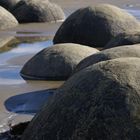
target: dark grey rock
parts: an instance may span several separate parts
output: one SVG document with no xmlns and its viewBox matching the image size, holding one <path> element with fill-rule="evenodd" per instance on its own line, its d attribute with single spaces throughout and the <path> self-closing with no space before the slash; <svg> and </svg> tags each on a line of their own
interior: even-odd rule
<svg viewBox="0 0 140 140">
<path fill-rule="evenodd" d="M 25 131 L 23 135 L 22 140 L 62 140 L 139 140 L 140 138 L 140 95 L 140 58 L 119 58 L 98 63 L 87 68 L 79 72 L 74 75 L 68 80 L 65 83 L 56 93 L 56 94 L 49 103 L 45 105 L 41 111 L 35 116 Z"/>
<path fill-rule="evenodd" d="M 11 11 L 14 7 L 20 0 L 0 0 L 0 6 L 1 6 L 8 10 L 9 11 Z"/>
<path fill-rule="evenodd" d="M 53 41 L 55 44 L 60 43 L 71 43 L 69 42 L 76 43 L 91 46 L 103 48 L 112 38 L 121 33 L 129 31 L 129 30 L 140 29 L 140 25 L 136 18 L 131 15 L 124 10 L 121 9 L 115 6 L 106 4 L 101 4 L 94 7 L 93 6 L 79 9 L 68 17 L 60 27 L 56 33 L 55 37 L 54 37 Z"/>
<path fill-rule="evenodd" d="M 49 0 L 41 0 L 43 1 L 37 0 L 21 0 L 14 8 L 12 12 L 13 14 L 17 19 L 20 23 L 37 22 L 53 22 L 60 21 L 65 19 L 65 16 L 63 10 L 57 5 L 48 1 Z"/>
<path fill-rule="evenodd" d="M 110 40 L 105 47 L 105 49 L 112 48 L 112 47 L 116 47 L 126 45 L 131 45 L 140 43 L 140 31 L 132 31 L 134 32 L 123 33 L 118 35 L 112 39 L 111 38 L 111 42 Z"/>
<path fill-rule="evenodd" d="M 92 54 L 99 52 L 98 50 L 90 47 L 77 44 L 67 43 L 65 44 L 58 44 L 51 47 L 47 48 L 43 50 L 37 54 L 27 62 L 24 66 L 21 71 L 21 76 L 26 79 L 30 79 L 49 80 L 64 80 L 66 79 L 72 74 L 73 70 L 80 61 L 86 57 Z"/>
<path fill-rule="evenodd" d="M 135 44 L 137 45 L 131 45 L 121 46 L 109 49 L 104 50 L 100 52 L 87 57 L 88 58 L 83 59 L 76 67 L 74 71 L 75 72 L 80 71 L 80 70 L 85 68 L 91 65 L 99 62 L 108 60 L 117 58 L 126 57 L 139 57 L 140 59 L 140 44 Z"/>
</svg>

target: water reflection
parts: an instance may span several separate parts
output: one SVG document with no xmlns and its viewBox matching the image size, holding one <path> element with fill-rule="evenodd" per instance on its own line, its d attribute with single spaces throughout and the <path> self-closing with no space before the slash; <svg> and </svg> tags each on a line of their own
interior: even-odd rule
<svg viewBox="0 0 140 140">
<path fill-rule="evenodd" d="M 11 97 L 5 101 L 5 106 L 8 111 L 17 113 L 22 114 L 34 114 L 39 111 L 44 104 L 45 103 L 46 103 L 53 94 L 55 90 L 56 89 L 51 89 L 47 90 L 42 90 L 33 92 L 25 93 Z"/>
<path fill-rule="evenodd" d="M 47 47 L 52 45 L 52 41 L 50 40 L 45 41 L 32 43 L 22 43 L 17 45 L 16 47 L 11 50 L 0 54 L 0 85 L 11 85 L 22 84 L 26 82 L 20 77 L 19 73 L 22 66 L 23 65 L 17 65 L 20 63 L 11 63 L 10 59 L 16 62 L 17 60 L 22 61 L 21 57 L 25 57 L 25 60 L 27 55 L 27 54 L 31 56 L 29 57 L 33 56 L 30 54 L 35 54 L 41 50 Z"/>
<path fill-rule="evenodd" d="M 132 9 L 126 9 L 126 11 L 127 11 L 131 14 L 135 16 L 139 21 L 140 19 L 140 10 L 139 9 L 135 9 L 131 8 Z"/>
<path fill-rule="evenodd" d="M 53 44 L 51 40 L 46 41 L 33 43 L 22 43 L 18 45 L 18 47 L 10 51 L 11 54 L 15 53 L 21 55 L 21 54 L 24 55 L 22 54 L 32 53 L 36 53 L 45 48 L 52 45 Z"/>
<path fill-rule="evenodd" d="M 21 78 L 19 74 L 20 68 L 18 67 L 10 67 L 8 68 L 0 69 L 0 85 L 13 85 L 22 84 L 26 82 Z"/>
</svg>

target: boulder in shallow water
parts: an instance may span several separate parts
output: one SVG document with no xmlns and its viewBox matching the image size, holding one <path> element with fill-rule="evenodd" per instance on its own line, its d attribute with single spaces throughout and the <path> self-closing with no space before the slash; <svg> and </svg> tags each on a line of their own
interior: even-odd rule
<svg viewBox="0 0 140 140">
<path fill-rule="evenodd" d="M 126 31 L 126 32 L 130 30 L 137 29 L 135 30 L 140 29 L 140 24 L 136 19 L 135 17 L 128 13 L 124 10 L 112 5 L 106 4 L 99 4 L 101 5 L 86 7 L 87 8 L 82 8 L 78 10 L 69 16 L 60 27 L 56 33 L 56 34 L 53 41 L 55 44 L 60 43 L 69 43 L 71 42 L 85 45 L 103 48 L 111 39 L 117 35 Z"/>
<path fill-rule="evenodd" d="M 99 62 L 108 60 L 117 58 L 128 57 L 139 57 L 140 59 L 140 44 L 135 44 L 137 45 L 131 45 L 121 46 L 109 49 L 104 50 L 100 52 L 87 57 L 80 62 L 76 67 L 74 71 L 75 72 L 79 71 L 91 65 Z"/>
<path fill-rule="evenodd" d="M 140 30 L 139 32 L 137 31 L 132 31 L 134 32 L 123 33 L 118 35 L 109 41 L 105 47 L 105 49 L 112 48 L 112 47 L 116 47 L 126 45 L 131 45 L 140 43 Z"/>
<path fill-rule="evenodd" d="M 18 22 L 12 14 L 4 8 L 0 6 L 0 30 L 4 30 L 5 29 L 14 27 L 18 25 Z"/>
<path fill-rule="evenodd" d="M 14 16 L 15 16 L 20 23 L 38 22 L 53 22 L 60 21 L 65 19 L 65 16 L 63 10 L 57 5 L 48 1 L 49 0 L 25 0 L 27 1 L 21 0 L 15 7 L 12 12 Z"/>
<path fill-rule="evenodd" d="M 92 54 L 99 52 L 98 50 L 87 46 L 77 44 L 67 43 L 65 44 L 58 44 L 51 47 L 49 47 L 43 50 L 37 54 L 27 62 L 24 66 L 21 71 L 21 76 L 26 79 L 31 79 L 50 80 L 64 80 L 66 79 L 72 74 L 73 70 L 80 61 L 86 57 Z"/>
<path fill-rule="evenodd" d="M 140 112 L 139 114 L 140 106 L 140 58 L 119 58 L 117 59 L 111 60 L 98 63 L 87 68 L 79 72 L 74 75 L 68 80 L 65 83 L 57 92 L 56 94 L 50 102 L 44 106 L 42 110 L 35 116 L 25 131 L 23 135 L 22 140 L 44 140 L 42 139 L 51 140 L 121 140 L 136 140 L 140 139 Z"/>
</svg>

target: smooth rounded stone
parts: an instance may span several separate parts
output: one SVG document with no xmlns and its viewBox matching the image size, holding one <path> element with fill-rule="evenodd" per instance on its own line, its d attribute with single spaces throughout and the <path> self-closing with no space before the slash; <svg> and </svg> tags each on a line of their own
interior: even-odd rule
<svg viewBox="0 0 140 140">
<path fill-rule="evenodd" d="M 105 49 L 111 48 L 119 46 L 127 45 L 131 45 L 140 43 L 140 31 L 132 31 L 134 32 L 123 33 L 118 35 L 109 41 L 105 47 Z"/>
<path fill-rule="evenodd" d="M 74 73 L 83 69 L 91 65 L 99 62 L 108 60 L 117 58 L 128 57 L 139 57 L 140 59 L 140 44 L 135 44 L 137 45 L 131 45 L 121 46 L 109 49 L 104 50 L 100 52 L 89 56 L 82 60 L 76 67 L 74 71 Z"/>
<path fill-rule="evenodd" d="M 57 5 L 48 1 L 49 0 L 41 0 L 43 1 L 37 0 L 25 0 L 27 1 L 21 0 L 15 7 L 13 11 L 12 12 L 17 19 L 20 23 L 37 22 L 52 22 L 61 21 L 65 19 L 65 16 L 63 10 Z"/>
<path fill-rule="evenodd" d="M 49 140 L 109 140 L 136 140 L 140 139 L 140 116 L 139 112 L 140 108 L 140 72 L 139 74 L 140 66 L 140 58 L 119 58 L 98 63 L 87 68 L 77 73 L 67 80 L 63 86 L 58 90 L 56 94 L 49 103 L 45 105 L 42 109 L 33 119 L 25 131 L 23 135 L 22 140 L 44 140 L 42 139 Z"/>
<path fill-rule="evenodd" d="M 10 11 L 11 9 L 12 11 L 13 7 L 21 0 L 0 0 L 0 6 L 1 6 Z"/>
<path fill-rule="evenodd" d="M 67 43 L 65 44 L 58 44 L 48 48 L 44 49 L 28 61 L 24 66 L 21 71 L 21 76 L 26 79 L 31 79 L 50 80 L 65 80 L 72 74 L 73 70 L 80 61 L 86 57 L 92 54 L 99 52 L 98 50 L 90 47 L 77 44 Z"/>
<path fill-rule="evenodd" d="M 12 14 L 4 8 L 0 6 L 0 30 L 4 30 L 5 29 L 14 27 L 18 25 L 18 22 Z"/>
<path fill-rule="evenodd" d="M 106 4 L 100 4 L 100 5 L 83 8 L 78 10 L 69 16 L 60 27 L 56 33 L 54 38 L 53 41 L 55 44 L 58 43 L 64 43 L 71 42 L 85 45 L 103 48 L 110 40 L 111 39 L 117 35 L 125 31 L 136 29 L 140 28 L 140 24 L 136 19 L 135 17 L 128 13 L 124 10 L 112 5 Z"/>
</svg>

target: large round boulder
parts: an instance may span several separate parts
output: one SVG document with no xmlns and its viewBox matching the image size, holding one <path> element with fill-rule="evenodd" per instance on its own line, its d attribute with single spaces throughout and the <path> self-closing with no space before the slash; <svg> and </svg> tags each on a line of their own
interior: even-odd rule
<svg viewBox="0 0 140 140">
<path fill-rule="evenodd" d="M 82 60 L 76 67 L 74 71 L 75 72 L 80 71 L 80 70 L 85 68 L 91 65 L 99 62 L 108 60 L 117 58 L 126 57 L 139 57 L 140 59 L 140 44 L 135 44 L 137 45 L 131 45 L 121 46 L 109 49 L 104 50 L 96 54 L 91 55 Z"/>
<path fill-rule="evenodd" d="M 21 0 L 0 0 L 0 6 L 1 6 L 10 11 L 14 8 L 14 6 Z"/>
<path fill-rule="evenodd" d="M 67 44 L 60 44 L 49 47 L 43 50 L 37 54 L 27 62 L 24 66 L 21 71 L 21 76 L 26 79 L 31 79 L 50 80 L 64 80 L 66 79 L 72 74 L 73 70 L 80 61 L 86 57 L 99 51 L 96 49 L 86 46 L 75 44 L 65 43 Z"/>
<path fill-rule="evenodd" d="M 71 42 L 85 45 L 99 47 L 103 48 L 110 40 L 111 39 L 117 35 L 125 31 L 136 29 L 140 28 L 140 24 L 136 19 L 136 18 L 131 15 L 124 10 L 112 5 L 105 4 L 101 4 L 94 7 L 93 6 L 84 8 L 78 10 L 68 17 L 65 21 L 60 27 L 56 33 L 56 34 L 53 41 L 55 44 L 58 43 L 62 43 Z"/>
<path fill-rule="evenodd" d="M 23 135 L 22 140 L 62 140 L 136 140 L 140 139 L 140 80 L 140 72 L 139 74 L 140 66 L 140 58 L 121 58 L 102 62 L 91 66 L 77 73 L 73 76 L 58 90 L 56 94 L 49 103 L 45 105 L 41 111 L 35 116 L 25 131 Z"/>
<path fill-rule="evenodd" d="M 13 11 L 12 12 L 17 19 L 20 23 L 37 22 L 53 22 L 60 21 L 65 19 L 65 16 L 63 10 L 57 5 L 48 1 L 49 0 L 28 0 L 24 1 L 26 0 L 21 0 L 15 7 Z"/>
<path fill-rule="evenodd" d="M 0 6 L 0 30 L 1 30 L 14 27 L 18 25 L 18 22 L 13 15 L 4 8 Z"/>
<path fill-rule="evenodd" d="M 124 45 L 131 45 L 140 43 L 140 32 L 138 31 L 132 31 L 134 32 L 123 33 L 118 35 L 110 40 L 105 47 L 105 49 L 112 48 L 112 47 L 116 47 Z"/>
</svg>

